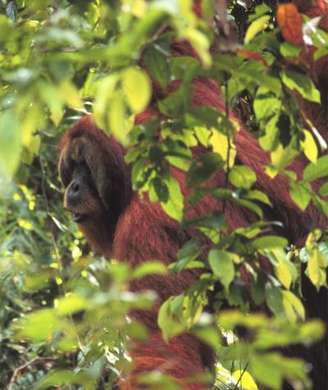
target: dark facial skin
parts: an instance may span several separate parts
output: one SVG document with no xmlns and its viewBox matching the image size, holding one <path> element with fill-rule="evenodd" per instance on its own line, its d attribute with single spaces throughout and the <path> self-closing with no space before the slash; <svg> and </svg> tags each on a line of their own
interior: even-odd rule
<svg viewBox="0 0 328 390">
<path fill-rule="evenodd" d="M 104 216 L 107 212 L 94 186 L 90 172 L 86 164 L 82 162 L 75 164 L 74 169 L 70 183 L 67 185 L 64 196 L 64 208 L 68 210 L 72 215 L 74 221 L 78 224 L 79 228 L 86 237 L 95 252 L 105 254 L 109 257 L 111 248 L 111 237 L 113 228 Z M 100 248 L 98 242 L 102 242 L 103 244 Z M 98 239 L 103 236 L 105 239 Z"/>
<path fill-rule="evenodd" d="M 101 202 L 95 189 L 92 182 L 88 167 L 83 163 L 76 163 L 74 169 L 71 181 L 66 188 L 64 196 L 64 207 L 72 213 L 74 221 L 77 223 L 82 224 L 99 212 L 102 208 Z"/>
</svg>

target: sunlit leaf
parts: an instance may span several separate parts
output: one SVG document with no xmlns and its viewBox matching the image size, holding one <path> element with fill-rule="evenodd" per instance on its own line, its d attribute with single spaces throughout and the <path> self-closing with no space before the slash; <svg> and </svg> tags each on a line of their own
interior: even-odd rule
<svg viewBox="0 0 328 390">
<path fill-rule="evenodd" d="M 53 336 L 55 331 L 59 332 L 65 327 L 65 323 L 64 319 L 59 319 L 56 315 L 54 309 L 45 309 L 37 311 L 30 314 L 21 320 L 17 325 L 18 334 L 22 337 L 33 340 L 34 342 L 38 342 L 45 341 Z"/>
<path fill-rule="evenodd" d="M 129 106 L 134 113 L 138 113 L 144 110 L 148 103 L 150 99 L 151 95 L 151 87 L 149 79 L 145 72 L 138 68 L 134 67 L 135 68 L 129 68 L 122 73 L 122 80 L 123 90 L 127 99 Z"/>
<path fill-rule="evenodd" d="M 116 138 L 124 144 L 126 144 L 127 140 L 127 135 L 130 128 L 128 121 L 127 115 L 126 108 L 123 96 L 121 92 L 118 91 L 113 94 L 112 99 L 111 98 L 108 114 L 108 119 L 111 131 Z"/>
<path fill-rule="evenodd" d="M 236 380 L 238 382 L 242 389 L 247 390 L 258 390 L 258 387 L 255 382 L 253 378 L 249 372 L 244 370 L 235 370 L 232 375 Z"/>
<path fill-rule="evenodd" d="M 278 262 L 278 263 L 275 267 L 275 272 L 278 279 L 281 283 L 286 289 L 289 289 L 292 281 L 292 276 L 289 268 L 287 263 L 282 260 Z"/>
<path fill-rule="evenodd" d="M 217 130 L 213 129 L 212 134 L 209 140 L 210 145 L 212 145 L 213 150 L 216 154 L 217 152 L 222 159 L 222 160 L 226 162 L 226 163 L 229 167 L 233 167 L 237 153 L 235 145 L 232 139 L 228 139 L 228 136 Z"/>
<path fill-rule="evenodd" d="M 316 103 L 320 103 L 321 98 L 320 97 L 320 93 L 310 78 L 304 74 L 290 70 L 286 70 L 282 72 L 282 80 L 285 85 L 292 90 L 295 90 L 299 93 L 306 99 Z"/>
<path fill-rule="evenodd" d="M 164 264 L 160 262 L 152 261 L 154 262 L 146 262 L 142 264 L 135 269 L 133 273 L 133 278 L 142 278 L 148 275 L 157 274 L 165 274 L 167 271 L 165 264 Z"/>
<path fill-rule="evenodd" d="M 235 166 L 230 170 L 229 175 L 229 179 L 230 183 L 234 185 L 237 188 L 242 188 L 249 189 L 256 181 L 256 175 L 254 171 L 250 168 L 246 166 L 240 166 Z"/>
<path fill-rule="evenodd" d="M 300 319 L 303 320 L 305 319 L 305 310 L 303 305 L 300 299 L 294 294 L 290 291 L 282 291 L 282 296 L 283 306 L 287 317 L 289 321 L 294 322 L 295 322 Z"/>
<path fill-rule="evenodd" d="M 252 243 L 252 245 L 257 249 L 272 249 L 282 247 L 286 247 L 288 243 L 288 242 L 285 238 L 278 236 L 274 236 L 268 235 L 255 239 Z"/>
<path fill-rule="evenodd" d="M 77 89 L 72 83 L 68 81 L 64 81 L 60 86 L 59 89 L 60 93 L 62 96 L 63 101 L 65 101 L 68 106 L 75 109 L 80 109 L 83 107 L 81 99 Z"/>
<path fill-rule="evenodd" d="M 68 294 L 64 297 L 58 300 L 57 305 L 56 303 L 56 308 L 61 315 L 65 315 L 70 314 L 86 309 L 88 305 L 88 303 L 86 299 L 79 295 L 74 293 L 69 293 L 71 294 Z"/>
<path fill-rule="evenodd" d="M 93 108 L 94 115 L 101 128 L 106 128 L 106 120 L 103 119 L 107 117 L 110 105 L 111 100 L 116 89 L 117 84 L 119 80 L 119 76 L 115 73 L 114 73 L 100 80 L 98 87 L 96 96 Z"/>
<path fill-rule="evenodd" d="M 308 159 L 312 162 L 316 162 L 318 157 L 318 149 L 315 141 L 313 136 L 308 130 L 304 130 L 304 134 L 305 138 L 302 144 L 303 149 L 304 153 Z"/>
<path fill-rule="evenodd" d="M 3 175 L 7 177 L 11 177 L 15 172 L 18 166 L 19 162 L 20 155 L 22 147 L 22 136 L 20 127 L 16 116 L 14 112 L 8 110 L 1 113 L 0 118 L 0 175 Z"/>
<path fill-rule="evenodd" d="M 245 37 L 245 42 L 246 44 L 250 42 L 256 35 L 267 28 L 270 20 L 270 16 L 268 15 L 264 15 L 252 22 L 248 28 Z"/>
<path fill-rule="evenodd" d="M 322 286 L 326 285 L 326 275 L 325 262 L 320 251 L 316 248 L 312 249 L 309 254 L 309 258 L 307 268 L 307 273 L 310 279 L 314 286 L 318 289 Z"/>
</svg>

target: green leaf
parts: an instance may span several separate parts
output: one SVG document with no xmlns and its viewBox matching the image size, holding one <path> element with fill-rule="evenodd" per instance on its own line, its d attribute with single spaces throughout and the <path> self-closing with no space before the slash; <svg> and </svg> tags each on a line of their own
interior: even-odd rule
<svg viewBox="0 0 328 390">
<path fill-rule="evenodd" d="M 50 116 L 55 125 L 57 126 L 61 120 L 64 114 L 63 101 L 58 89 L 53 85 L 49 83 L 43 82 L 39 82 L 38 84 L 40 97 L 43 101 L 48 107 L 50 112 Z"/>
<path fill-rule="evenodd" d="M 275 149 L 279 141 L 279 130 L 278 125 L 279 117 L 278 113 L 277 113 L 271 116 L 271 118 L 264 122 L 262 126 L 265 130 L 265 134 L 260 137 L 259 139 L 259 143 L 262 148 L 263 149 L 267 151 L 271 151 Z"/>
<path fill-rule="evenodd" d="M 56 308 L 59 314 L 62 315 L 72 314 L 85 309 L 88 307 L 88 301 L 83 297 L 82 296 L 75 293 L 70 293 L 65 296 L 66 297 L 61 298 L 58 300 Z"/>
<path fill-rule="evenodd" d="M 146 277 L 144 276 L 155 274 L 159 274 L 164 275 L 167 271 L 166 266 L 162 262 L 156 261 L 150 261 L 143 263 L 140 265 L 133 271 L 132 278 L 136 279 Z"/>
<path fill-rule="evenodd" d="M 246 166 L 245 166 L 239 165 L 241 166 L 234 166 L 229 173 L 229 179 L 230 183 L 234 185 L 237 188 L 242 188 L 249 189 L 256 181 L 256 175 L 252 169 Z"/>
<path fill-rule="evenodd" d="M 250 42 L 256 35 L 267 28 L 270 20 L 270 16 L 268 15 L 264 15 L 252 22 L 248 28 L 245 37 L 245 42 L 246 44 Z"/>
<path fill-rule="evenodd" d="M 314 205 L 323 213 L 328 217 L 328 201 L 325 201 L 321 199 L 317 196 L 314 196 L 313 201 Z"/>
<path fill-rule="evenodd" d="M 0 175 L 3 175 L 8 178 L 11 178 L 15 172 L 18 166 L 20 158 L 20 154 L 22 149 L 22 136 L 20 127 L 16 116 L 13 111 L 8 110 L 0 113 Z"/>
<path fill-rule="evenodd" d="M 256 85 L 265 87 L 273 93 L 279 97 L 281 93 L 281 82 L 279 78 L 275 75 L 269 73 L 267 67 L 263 63 L 253 60 L 244 61 L 240 66 L 238 70 L 238 76 L 243 80 L 239 83 L 245 85 L 244 79 Z"/>
<path fill-rule="evenodd" d="M 234 262 L 235 255 L 226 251 L 216 249 L 212 249 L 209 253 L 208 258 L 209 263 L 212 270 L 214 274 L 220 281 L 224 286 L 227 290 L 235 275 Z"/>
<path fill-rule="evenodd" d="M 184 200 L 179 184 L 176 179 L 171 176 L 165 180 L 168 187 L 169 193 L 169 197 L 167 202 L 161 202 L 161 204 L 166 213 L 172 218 L 178 221 L 181 221 L 183 216 Z"/>
<path fill-rule="evenodd" d="M 306 209 L 309 204 L 311 200 L 311 192 L 307 189 L 305 185 L 301 183 L 292 183 L 289 192 L 292 199 L 303 212 Z"/>
<path fill-rule="evenodd" d="M 257 91 L 255 100 L 254 101 L 254 110 L 256 117 L 259 121 L 267 120 L 281 111 L 281 100 L 276 97 L 268 88 L 264 87 L 259 87 L 258 91 Z"/>
<path fill-rule="evenodd" d="M 236 203 L 243 207 L 248 209 L 255 213 L 260 219 L 263 219 L 263 212 L 261 208 L 254 202 L 250 201 L 246 199 L 236 199 L 238 200 L 233 199 Z"/>
<path fill-rule="evenodd" d="M 117 72 L 112 74 L 100 80 L 97 89 L 95 100 L 93 107 L 93 111 L 97 121 L 102 128 L 106 127 L 106 121 L 103 119 L 108 116 L 108 112 L 110 109 L 111 105 L 110 103 L 114 93 L 117 91 L 117 86 L 119 79 Z"/>
<path fill-rule="evenodd" d="M 298 57 L 301 51 L 301 48 L 294 45 L 288 42 L 283 42 L 280 46 L 280 51 L 281 55 L 287 58 L 290 57 Z"/>
<path fill-rule="evenodd" d="M 192 333 L 197 335 L 196 336 L 202 341 L 210 346 L 214 349 L 215 349 L 220 345 L 221 341 L 218 330 L 217 326 L 205 326 L 203 325 L 198 327 L 197 326 L 192 329 Z"/>
<path fill-rule="evenodd" d="M 158 201 L 163 202 L 167 202 L 169 198 L 169 191 L 167 186 L 165 182 L 162 181 L 160 177 L 156 177 L 151 181 L 150 185 L 149 192 L 150 199 L 153 203 Z"/>
<path fill-rule="evenodd" d="M 212 58 L 209 52 L 210 46 L 210 42 L 209 38 L 206 34 L 199 30 L 190 26 L 186 29 L 184 31 L 184 38 L 188 40 L 192 46 L 196 51 L 205 68 L 210 66 L 211 64 Z"/>
<path fill-rule="evenodd" d="M 258 388 L 253 378 L 249 372 L 244 370 L 235 370 L 232 375 L 235 379 L 239 385 L 241 389 L 246 390 L 258 390 Z"/>
<path fill-rule="evenodd" d="M 153 78 L 159 83 L 162 88 L 166 87 L 170 80 L 170 70 L 169 66 L 167 62 L 167 57 L 159 50 L 154 46 L 146 50 L 143 56 L 143 59 L 148 70 Z"/>
<path fill-rule="evenodd" d="M 18 331 L 18 336 L 26 338 L 31 339 L 35 342 L 49 341 L 55 332 L 62 331 L 66 324 L 64 320 L 57 317 L 54 309 L 43 309 L 34 312 L 28 315 L 19 321 L 16 327 Z"/>
<path fill-rule="evenodd" d="M 74 109 L 82 109 L 83 107 L 81 99 L 79 93 L 78 89 L 70 82 L 66 80 L 61 83 L 61 84 L 58 88 L 58 90 L 63 101 L 70 107 Z"/>
<path fill-rule="evenodd" d="M 315 248 L 309 252 L 309 258 L 307 268 L 307 272 L 308 276 L 315 287 L 318 289 L 322 286 L 326 285 L 326 277 L 325 262 L 318 248 Z"/>
<path fill-rule="evenodd" d="M 214 174 L 219 171 L 219 170 L 223 165 L 223 161 L 219 155 L 215 153 L 208 152 L 208 153 L 201 155 L 191 166 L 187 176 L 187 182 L 189 186 L 196 187 L 203 182 L 210 178 Z"/>
<path fill-rule="evenodd" d="M 266 386 L 272 389 L 278 390 L 282 388 L 282 382 L 283 378 L 304 382 L 306 379 L 306 371 L 305 364 L 301 359 L 287 358 L 276 352 L 268 352 L 270 353 L 251 354 L 250 367 L 256 379 Z"/>
<path fill-rule="evenodd" d="M 139 113 L 143 111 L 147 106 L 150 100 L 151 96 L 151 84 L 149 78 L 145 72 L 140 69 L 136 67 L 131 67 L 122 73 L 122 82 L 123 90 L 127 99 L 130 109 L 135 113 Z"/>
<path fill-rule="evenodd" d="M 180 115 L 184 112 L 186 108 L 185 106 L 185 102 L 187 98 L 183 92 L 182 88 L 180 88 L 172 93 L 171 93 L 166 97 L 158 102 L 158 107 L 161 113 L 162 113 L 167 116 L 171 117 L 175 117 Z"/>
<path fill-rule="evenodd" d="M 180 321 L 178 316 L 174 312 L 174 308 L 176 309 L 182 305 L 183 300 L 183 296 L 179 296 L 175 297 L 171 297 L 161 305 L 158 315 L 158 319 L 157 319 L 159 327 L 162 332 L 164 340 L 168 341 L 171 338 L 183 332 L 186 328 L 185 324 Z"/>
<path fill-rule="evenodd" d="M 297 149 L 296 151 L 290 144 L 289 146 L 285 148 L 280 144 L 279 144 L 277 148 L 271 153 L 271 159 L 273 167 L 267 166 L 265 170 L 266 173 L 271 177 L 273 177 L 278 173 L 284 170 L 284 168 L 290 164 L 294 159 L 297 154 L 299 153 Z"/>
<path fill-rule="evenodd" d="M 316 287 L 320 287 L 320 280 L 321 278 L 319 261 L 318 256 L 318 252 L 316 249 L 315 251 L 311 251 L 311 255 L 308 262 L 307 270 L 309 277 L 311 281 Z"/>
<path fill-rule="evenodd" d="M 304 170 L 303 175 L 304 180 L 309 182 L 313 181 L 322 177 L 328 176 L 328 155 L 327 155 L 320 158 L 315 162 L 308 164 Z"/>
<path fill-rule="evenodd" d="M 271 235 L 266 236 L 255 239 L 252 243 L 253 247 L 258 250 L 268 249 L 272 249 L 282 247 L 286 247 L 288 243 L 287 239 L 283 238 L 283 237 Z"/>
<path fill-rule="evenodd" d="M 197 241 L 193 240 L 189 240 L 180 248 L 177 254 L 177 261 L 172 268 L 173 268 L 174 272 L 180 272 L 185 268 L 186 268 L 189 263 L 197 259 L 201 252 L 201 250 Z"/>
<path fill-rule="evenodd" d="M 118 91 L 114 93 L 110 103 L 108 114 L 108 119 L 111 131 L 116 138 L 123 143 L 126 143 L 127 127 L 126 109 L 124 100 L 122 94 Z"/>
<path fill-rule="evenodd" d="M 320 195 L 326 197 L 324 196 L 328 196 L 328 182 L 326 183 L 325 183 L 320 187 L 319 192 Z"/>
<path fill-rule="evenodd" d="M 315 163 L 317 161 L 318 155 L 318 149 L 312 133 L 307 130 L 303 130 L 305 138 L 302 142 L 302 147 L 305 155 L 310 161 Z"/>
<path fill-rule="evenodd" d="M 34 386 L 35 390 L 40 390 L 47 389 L 55 387 L 59 388 L 66 387 L 74 387 L 74 385 L 81 384 L 84 389 L 91 389 L 95 387 L 95 375 L 91 371 L 83 370 L 85 371 L 75 372 L 71 370 L 56 369 L 43 376 L 36 386 Z"/>
<path fill-rule="evenodd" d="M 292 275 L 290 271 L 290 269 L 287 262 L 281 259 L 275 267 L 275 273 L 278 279 L 281 283 L 286 289 L 289 289 L 292 281 Z"/>
<path fill-rule="evenodd" d="M 303 320 L 305 319 L 305 310 L 303 305 L 300 299 L 294 294 L 290 291 L 282 291 L 283 303 L 284 310 L 287 317 L 290 322 L 295 322 L 300 319 Z"/>
<path fill-rule="evenodd" d="M 153 370 L 151 371 L 147 371 L 142 373 L 138 373 L 137 378 L 138 387 L 141 389 L 155 389 L 176 390 L 180 390 L 181 388 L 173 377 L 158 370 Z"/>
<path fill-rule="evenodd" d="M 261 191 L 257 190 L 252 190 L 247 192 L 246 196 L 248 199 L 255 200 L 262 202 L 262 203 L 267 205 L 272 206 L 271 202 L 269 198 L 266 194 Z"/>
<path fill-rule="evenodd" d="M 270 309 L 276 316 L 280 316 L 282 315 L 284 311 L 283 304 L 283 298 L 281 288 L 276 287 L 268 284 L 265 291 L 267 304 Z"/>
<path fill-rule="evenodd" d="M 252 359 L 252 370 L 255 376 L 261 383 L 270 388 L 276 390 L 281 389 L 282 379 L 283 379 L 282 374 L 282 370 L 279 366 L 279 362 L 272 361 L 270 354 L 262 354 L 260 355 L 255 355 Z"/>
<path fill-rule="evenodd" d="M 309 77 L 301 73 L 293 71 L 287 70 L 282 72 L 282 80 L 285 85 L 292 90 L 296 90 L 298 92 L 306 99 L 313 102 L 320 103 L 320 93 L 312 81 Z"/>
</svg>

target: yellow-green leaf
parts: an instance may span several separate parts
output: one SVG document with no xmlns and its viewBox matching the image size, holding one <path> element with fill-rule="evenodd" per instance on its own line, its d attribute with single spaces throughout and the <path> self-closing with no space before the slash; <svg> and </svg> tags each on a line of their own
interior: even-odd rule
<svg viewBox="0 0 328 390">
<path fill-rule="evenodd" d="M 318 157 L 318 149 L 316 143 L 312 134 L 308 130 L 304 130 L 304 134 L 305 138 L 302 144 L 303 149 L 304 153 L 308 159 L 312 162 L 316 162 Z"/>
<path fill-rule="evenodd" d="M 119 79 L 117 74 L 111 74 L 111 75 L 99 81 L 99 83 L 95 100 L 93 107 L 93 111 L 97 122 L 102 128 L 106 128 L 106 120 L 109 110 L 110 102 L 116 88 Z"/>
<path fill-rule="evenodd" d="M 18 165 L 22 146 L 22 136 L 18 121 L 14 112 L 8 110 L 1 113 L 0 118 L 0 175 L 4 175 L 7 177 L 11 177 L 14 173 Z"/>
<path fill-rule="evenodd" d="M 118 90 L 113 96 L 110 103 L 109 108 L 108 115 L 108 119 L 111 131 L 116 138 L 123 143 L 125 143 L 126 136 L 128 131 L 125 102 L 122 95 Z"/>
<path fill-rule="evenodd" d="M 239 383 L 239 387 L 244 390 L 258 390 L 258 388 L 253 378 L 248 371 L 242 370 L 235 370 L 232 375 L 235 380 Z"/>
<path fill-rule="evenodd" d="M 227 135 L 224 134 L 218 131 L 219 130 L 212 129 L 212 134 L 209 140 L 210 143 L 212 147 L 213 151 L 220 155 L 220 157 L 224 160 L 229 167 L 233 167 L 236 156 L 236 148 L 232 140 L 229 141 Z M 206 133 L 205 132 L 205 137 L 208 137 Z M 228 159 L 229 156 L 229 160 L 228 165 L 227 163 Z M 205 138 L 206 142 L 208 138 L 207 139 Z"/>
<path fill-rule="evenodd" d="M 246 44 L 250 42 L 257 34 L 266 29 L 270 20 L 270 16 L 268 15 L 264 15 L 252 22 L 250 26 L 248 28 L 245 37 L 245 42 Z"/>
<path fill-rule="evenodd" d="M 123 90 L 125 94 L 128 104 L 133 113 L 139 113 L 143 111 L 149 103 L 151 96 L 151 86 L 149 78 L 145 72 L 140 69 L 135 67 L 131 67 L 124 71 L 122 75 L 122 82 Z"/>
<path fill-rule="evenodd" d="M 70 293 L 63 297 L 58 300 L 56 304 L 56 308 L 59 314 L 62 315 L 72 314 L 85 309 L 88 307 L 88 301 L 83 297 L 82 296 L 75 293 Z"/>
<path fill-rule="evenodd" d="M 324 266 L 324 262 L 321 256 L 322 256 L 318 249 L 314 248 L 315 249 L 311 250 L 309 254 L 310 256 L 308 261 L 307 270 L 308 275 L 313 285 L 319 288 L 323 285 L 325 285 L 326 279 L 326 273 L 325 269 L 320 268 Z"/>
<path fill-rule="evenodd" d="M 289 192 L 292 199 L 303 212 L 307 207 L 311 200 L 311 193 L 309 189 L 307 189 L 305 185 L 301 183 L 293 183 L 290 188 Z"/>
<path fill-rule="evenodd" d="M 287 263 L 285 261 L 281 260 L 280 260 L 275 268 L 275 272 L 278 279 L 281 283 L 286 289 L 289 289 L 292 281 L 292 275 L 289 268 Z"/>
<path fill-rule="evenodd" d="M 301 301 L 296 295 L 289 291 L 282 291 L 282 298 L 284 310 L 287 317 L 290 322 L 295 322 L 300 319 L 303 320 L 305 319 L 305 310 L 303 305 Z"/>
<path fill-rule="evenodd" d="M 39 105 L 35 104 L 32 104 L 26 112 L 24 116 L 24 118 L 22 122 L 22 142 L 24 146 L 29 147 L 31 142 L 32 142 L 33 134 L 37 128 L 40 124 L 40 120 L 42 119 L 41 111 Z"/>
<path fill-rule="evenodd" d="M 63 100 L 70 107 L 75 109 L 77 108 L 81 108 L 83 107 L 81 99 L 79 93 L 77 89 L 72 83 L 68 81 L 65 81 L 60 85 L 59 90 Z"/>
</svg>

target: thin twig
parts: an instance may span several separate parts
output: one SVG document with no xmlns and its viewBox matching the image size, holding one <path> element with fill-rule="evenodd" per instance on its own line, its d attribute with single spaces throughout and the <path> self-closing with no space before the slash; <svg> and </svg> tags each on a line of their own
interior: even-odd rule
<svg viewBox="0 0 328 390">
<path fill-rule="evenodd" d="M 227 140 L 228 144 L 227 151 L 227 168 L 225 178 L 225 188 L 229 187 L 228 186 L 228 178 L 230 171 L 230 159 L 231 149 L 232 145 L 231 144 L 230 131 L 227 131 Z M 230 117 L 229 101 L 229 98 L 228 81 L 226 77 L 225 86 L 225 94 L 224 99 L 225 97 L 225 115 L 227 119 L 228 121 Z M 225 211 L 226 201 L 224 198 L 223 205 L 223 214 Z"/>
<path fill-rule="evenodd" d="M 15 369 L 8 385 L 8 390 L 12 390 L 12 388 L 21 372 L 25 370 L 28 367 L 37 363 L 42 362 L 54 362 L 55 360 L 54 358 L 46 357 L 36 357 L 31 360 L 18 367 Z"/>
<path fill-rule="evenodd" d="M 242 378 L 244 374 L 247 370 L 248 366 L 248 362 L 247 362 L 239 377 L 237 382 L 235 386 L 235 389 L 238 389 L 239 387 L 239 383 L 240 383 Z"/>
</svg>

